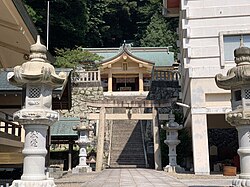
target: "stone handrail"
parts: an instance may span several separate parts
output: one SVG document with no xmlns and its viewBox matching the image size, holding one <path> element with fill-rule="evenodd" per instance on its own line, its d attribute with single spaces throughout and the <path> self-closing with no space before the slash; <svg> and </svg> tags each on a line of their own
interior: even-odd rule
<svg viewBox="0 0 250 187">
<path fill-rule="evenodd" d="M 152 81 L 178 81 L 180 78 L 180 73 L 178 71 L 174 70 L 153 70 L 152 79 Z"/>
<path fill-rule="evenodd" d="M 101 81 L 100 74 L 100 70 L 94 71 L 79 70 L 75 70 L 72 80 L 74 83 L 78 83 L 93 82 L 99 82 Z"/>
<path fill-rule="evenodd" d="M 0 111 L 0 113 L 2 113 L 5 117 L 6 118 L 0 117 L 0 131 L 4 132 L 5 133 L 9 134 L 9 128 L 10 130 L 11 128 L 11 132 L 10 134 L 14 135 L 15 136 L 20 137 L 21 135 L 21 127 L 22 129 L 21 125 L 14 123 L 8 119 L 10 118 L 8 117 L 12 118 L 12 116 L 4 112 Z M 17 133 L 16 135 L 16 131 L 17 129 Z M 5 130 L 2 130 L 3 129 Z"/>
</svg>

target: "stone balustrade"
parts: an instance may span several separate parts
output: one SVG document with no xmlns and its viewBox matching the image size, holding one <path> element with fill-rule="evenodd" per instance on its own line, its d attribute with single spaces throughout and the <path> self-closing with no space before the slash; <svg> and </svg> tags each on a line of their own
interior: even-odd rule
<svg viewBox="0 0 250 187">
<path fill-rule="evenodd" d="M 99 82 L 101 81 L 100 74 L 100 70 L 94 71 L 78 70 L 76 70 L 74 75 L 73 78 L 72 77 L 74 83 L 78 83 L 93 82 Z"/>
<path fill-rule="evenodd" d="M 152 77 L 152 81 L 178 81 L 180 78 L 180 73 L 178 71 L 172 70 L 174 71 L 168 70 L 153 70 Z"/>
<path fill-rule="evenodd" d="M 4 133 L 13 135 L 19 138 L 16 140 L 21 140 L 21 129 L 22 129 L 21 125 L 17 124 L 12 121 L 13 116 L 10 115 L 2 111 L 0 111 L 0 132 L 4 132 Z"/>
</svg>

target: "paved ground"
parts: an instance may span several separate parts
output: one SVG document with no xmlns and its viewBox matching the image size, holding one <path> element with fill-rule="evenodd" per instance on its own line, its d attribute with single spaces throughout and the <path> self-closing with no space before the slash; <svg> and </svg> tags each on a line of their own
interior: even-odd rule
<svg viewBox="0 0 250 187">
<path fill-rule="evenodd" d="M 94 172 L 76 175 L 68 174 L 64 176 L 60 179 L 55 180 L 57 187 L 164 187 L 225 187 L 229 187 L 233 179 L 237 177 L 227 177 L 220 175 L 200 176 L 196 176 L 192 174 L 169 174 L 163 171 L 157 171 L 149 169 L 107 169 L 101 172 Z"/>
</svg>

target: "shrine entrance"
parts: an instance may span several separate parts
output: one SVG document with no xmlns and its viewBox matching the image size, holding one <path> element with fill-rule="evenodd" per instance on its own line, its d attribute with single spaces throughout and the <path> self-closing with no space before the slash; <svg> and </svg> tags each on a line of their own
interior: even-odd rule
<svg viewBox="0 0 250 187">
<path fill-rule="evenodd" d="M 106 120 L 152 120 L 153 141 L 154 147 L 154 165 L 156 170 L 162 170 L 161 160 L 160 143 L 160 137 L 159 120 L 168 120 L 168 114 L 158 114 L 158 108 L 167 108 L 171 107 L 172 100 L 168 100 L 163 102 L 158 102 L 151 100 L 132 101 L 120 100 L 109 100 L 111 101 L 106 100 L 101 103 L 87 103 L 87 106 L 97 108 L 99 109 L 99 113 L 89 113 L 86 117 L 90 120 L 99 120 L 98 129 L 98 135 L 97 152 L 96 167 L 96 171 L 102 171 L 103 162 L 104 142 L 105 126 Z M 114 113 L 116 114 L 106 112 L 108 108 L 125 108 L 127 112 L 123 113 Z M 149 113 L 132 113 L 132 108 L 139 108 L 137 109 L 144 108 L 148 108 L 152 111 Z"/>
<path fill-rule="evenodd" d="M 139 77 L 130 76 L 128 77 L 120 77 L 114 78 L 114 84 L 116 89 L 113 90 L 122 91 L 139 91 Z"/>
</svg>

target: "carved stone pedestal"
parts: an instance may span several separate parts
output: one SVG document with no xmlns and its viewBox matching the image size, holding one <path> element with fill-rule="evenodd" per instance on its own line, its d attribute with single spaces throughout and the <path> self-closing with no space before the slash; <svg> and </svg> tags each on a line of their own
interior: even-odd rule
<svg viewBox="0 0 250 187">
<path fill-rule="evenodd" d="M 12 185 L 12 187 L 54 187 L 55 185 L 53 179 L 47 178 L 45 174 L 45 158 L 47 153 L 46 146 L 46 139 L 48 127 L 58 120 L 58 113 L 52 110 L 52 91 L 54 88 L 61 87 L 66 79 L 65 73 L 58 76 L 55 72 L 54 68 L 46 59 L 46 47 L 40 43 L 40 38 L 38 37 L 37 43 L 31 46 L 30 61 L 23 63 L 22 66 L 17 66 L 14 68 L 14 72 L 9 73 L 7 77 L 10 83 L 16 86 L 21 87 L 26 90 L 25 101 L 25 106 L 13 115 L 15 121 L 19 122 L 25 128 L 25 139 L 24 148 L 22 152 L 24 157 L 23 168 L 23 175 L 21 176 L 21 180 L 15 180 Z"/>
<path fill-rule="evenodd" d="M 13 182 L 11 186 L 14 187 L 56 187 L 56 186 L 53 179 L 46 179 L 48 180 L 32 181 L 17 180 L 13 181 Z"/>
<path fill-rule="evenodd" d="M 167 165 L 164 169 L 164 171 L 169 172 L 180 173 L 185 171 L 184 168 L 180 167 L 179 165 L 173 166 Z"/>
<path fill-rule="evenodd" d="M 88 164 L 87 166 L 86 159 L 87 155 L 86 146 L 90 144 L 89 135 L 89 131 L 92 130 L 91 124 L 90 126 L 88 119 L 87 121 L 83 121 L 83 119 L 81 119 L 81 123 L 73 128 L 73 130 L 77 130 L 78 132 L 79 138 L 76 142 L 79 146 L 80 147 L 79 156 L 79 165 L 77 165 L 74 169 L 73 167 L 72 173 L 76 174 L 78 173 L 91 172 L 92 170 L 92 169 Z"/>
<path fill-rule="evenodd" d="M 175 121 L 175 115 L 171 113 L 169 115 L 169 122 L 164 126 L 161 127 L 165 130 L 166 130 L 166 140 L 164 140 L 164 143 L 168 145 L 169 149 L 169 155 L 168 153 L 169 159 L 169 163 L 164 169 L 164 171 L 169 172 L 182 172 L 185 170 L 178 165 L 177 166 L 176 155 L 177 157 L 176 151 L 176 147 L 180 142 L 180 140 L 178 140 L 178 130 L 180 130 L 184 127 L 181 125 L 180 125 L 176 122 Z"/>
</svg>

